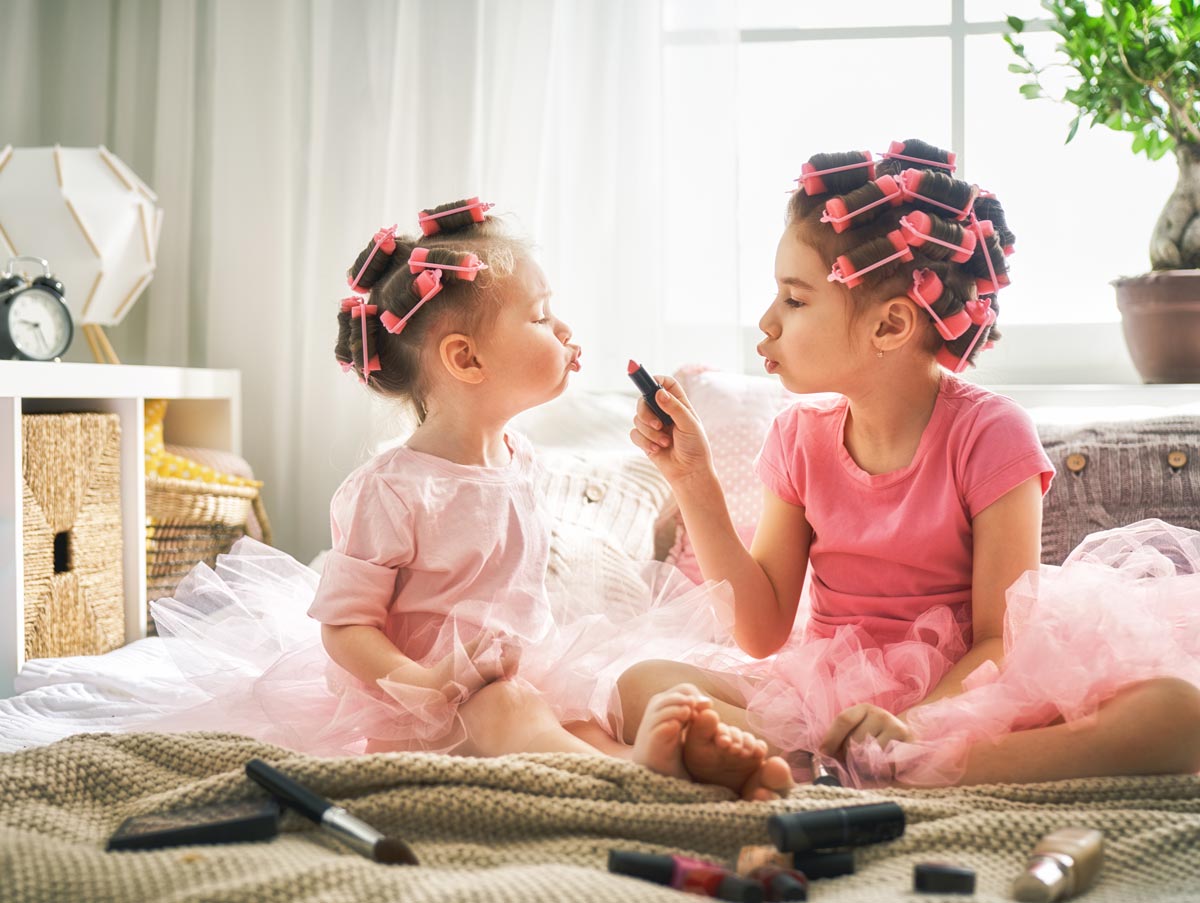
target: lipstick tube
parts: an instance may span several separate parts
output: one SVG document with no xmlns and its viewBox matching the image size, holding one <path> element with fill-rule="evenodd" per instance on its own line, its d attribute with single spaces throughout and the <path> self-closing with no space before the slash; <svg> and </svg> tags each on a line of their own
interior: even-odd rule
<svg viewBox="0 0 1200 903">
<path fill-rule="evenodd" d="M 609 850 L 608 870 L 613 873 L 634 877 L 694 894 L 743 903 L 763 903 L 764 889 L 760 882 L 739 876 L 716 864 L 681 856 L 649 854 L 635 851 Z"/>
<path fill-rule="evenodd" d="M 780 851 L 799 853 L 832 848 L 861 846 L 895 839 L 903 834 L 905 829 L 905 813 L 897 803 L 885 802 L 873 804 L 773 815 L 768 819 L 767 828 L 773 842 Z"/>
<path fill-rule="evenodd" d="M 663 388 L 642 366 L 631 359 L 628 363 L 627 373 L 653 413 L 661 422 L 664 428 L 673 426 L 673 419 L 664 412 L 654 399 L 658 390 Z"/>
</svg>

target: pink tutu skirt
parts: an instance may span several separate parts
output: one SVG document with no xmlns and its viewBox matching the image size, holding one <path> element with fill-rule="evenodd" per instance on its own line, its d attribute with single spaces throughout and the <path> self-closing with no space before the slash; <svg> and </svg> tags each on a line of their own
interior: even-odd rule
<svg viewBox="0 0 1200 903">
<path fill-rule="evenodd" d="M 849 786 L 865 786 L 896 781 L 921 786 L 947 785 L 962 776 L 968 748 L 977 743 L 996 740 L 1010 732 L 1062 722 L 1080 726 L 1126 685 L 1157 677 L 1177 677 L 1200 686 L 1200 533 L 1151 519 L 1089 536 L 1058 566 L 1043 566 L 1022 576 L 1008 591 L 1002 668 L 987 661 L 968 676 L 963 693 L 920 707 L 907 718 L 915 737 L 909 742 L 851 744 L 845 763 L 824 760 Z M 852 705 L 868 701 L 897 714 L 922 701 L 968 648 L 965 632 L 948 609 L 939 606 L 920 616 L 904 640 L 882 646 L 855 626 L 840 626 L 832 636 L 802 635 L 759 671 L 747 670 L 744 687 L 752 726 L 782 750 L 816 750 L 835 716 Z"/>
<path fill-rule="evenodd" d="M 368 686 L 335 664 L 322 647 L 320 624 L 307 616 L 320 576 L 281 551 L 244 538 L 211 569 L 199 564 L 178 587 L 174 596 L 150 605 L 157 629 L 179 670 L 204 701 L 184 708 L 165 706 L 152 722 L 140 721 L 137 730 L 219 730 L 244 734 L 306 753 L 328 755 L 397 750 L 452 752 L 467 738 L 458 709 L 483 682 L 503 670 L 501 659 L 515 663 L 509 678 L 539 693 L 562 723 L 593 720 L 619 737 L 619 706 L 614 705 L 616 680 L 631 665 L 648 657 L 691 659 L 702 649 L 731 648 L 728 599 L 712 585 L 697 586 L 669 565 L 649 561 L 621 583 L 620 600 L 590 598 L 597 586 L 562 586 L 550 594 L 545 607 L 515 611 L 501 600 L 459 602 L 451 616 L 422 613 L 392 613 L 386 629 L 401 651 L 425 667 L 452 660 L 451 682 L 439 691 L 393 681 Z M 486 628 L 488 636 L 471 655 L 468 651 Z"/>
</svg>

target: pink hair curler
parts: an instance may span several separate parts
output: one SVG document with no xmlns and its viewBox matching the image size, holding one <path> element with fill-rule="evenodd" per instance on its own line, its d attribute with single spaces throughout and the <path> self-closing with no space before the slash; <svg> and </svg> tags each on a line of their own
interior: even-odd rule
<svg viewBox="0 0 1200 903">
<path fill-rule="evenodd" d="M 844 196 L 831 198 L 827 201 L 821 217 L 821 222 L 831 223 L 836 233 L 840 233 L 845 230 L 850 219 L 865 211 L 886 203 L 896 206 L 903 203 L 903 194 L 900 187 L 892 177 L 884 175 L 873 182 L 883 193 L 882 197 L 848 213 Z"/>
<path fill-rule="evenodd" d="M 988 280 L 980 279 L 976 280 L 977 293 L 982 295 L 995 294 L 1003 287 L 1009 285 L 1011 281 L 1006 273 L 997 274 L 985 240 L 987 233 L 982 224 L 987 223 L 988 229 L 993 229 L 990 221 L 979 221 L 972 210 L 970 227 L 979 237 L 979 243 L 982 247 L 983 256 L 990 276 Z"/>
<path fill-rule="evenodd" d="M 796 180 L 809 196 L 825 193 L 828 189 L 820 176 L 864 167 L 868 169 L 868 179 L 874 180 L 875 174 L 875 163 L 870 151 L 862 151 L 864 161 L 821 170 L 817 170 L 811 162 L 804 163 L 801 168 L 802 174 Z"/>
<path fill-rule="evenodd" d="M 913 259 L 912 252 L 899 230 L 893 230 L 886 235 L 896 252 L 856 271 L 848 272 L 852 264 L 846 255 L 838 256 L 827 278 L 830 282 L 837 281 L 851 288 L 861 284 L 863 275 L 895 260 L 909 261 Z"/>
<path fill-rule="evenodd" d="M 981 298 L 966 302 L 964 309 L 972 323 L 979 326 L 989 325 L 996 320 L 994 309 L 992 311 L 990 298 Z"/>
<path fill-rule="evenodd" d="M 441 225 L 436 220 L 454 214 L 469 211 L 473 221 L 479 223 L 484 221 L 486 212 L 496 205 L 485 202 L 480 202 L 478 197 L 469 198 L 465 205 L 434 213 L 421 211 L 418 216 L 418 222 L 422 230 L 423 235 L 428 236 L 438 233 Z"/>
<path fill-rule="evenodd" d="M 386 255 L 390 255 L 394 252 L 395 246 L 394 236 L 397 225 L 383 228 L 376 232 L 374 238 L 374 246 L 358 272 L 352 279 L 347 278 L 351 291 L 359 292 L 358 283 L 376 253 L 382 250 Z"/>
<path fill-rule="evenodd" d="M 463 254 L 463 259 L 468 262 L 464 265 L 451 265 L 427 262 L 429 250 L 418 246 L 413 249 L 408 262 L 408 266 L 411 273 L 417 273 L 424 269 L 435 269 L 454 272 L 458 274 L 457 278 L 466 281 L 474 281 L 476 275 L 480 270 L 487 269 L 487 265 L 481 262 L 476 254 L 467 252 Z"/>
<path fill-rule="evenodd" d="M 999 290 L 1011 284 L 1011 281 L 1007 274 L 997 274 L 998 283 L 987 279 L 981 278 L 976 278 L 976 290 L 978 295 L 992 295 L 997 294 Z"/>
<path fill-rule="evenodd" d="M 918 188 L 926 171 L 914 169 L 903 170 L 899 177 L 903 193 L 906 200 L 916 199 L 953 213 L 956 220 L 964 220 L 971 211 L 978 193 L 978 186 L 971 186 L 971 193 L 965 206 L 960 209 L 928 197 L 919 193 Z"/>
<path fill-rule="evenodd" d="M 377 314 L 377 305 L 368 304 L 362 296 L 344 298 L 340 303 L 341 312 L 350 312 L 352 319 L 359 319 L 361 324 L 362 352 L 365 358 L 368 346 L 367 317 Z M 366 383 L 369 379 L 370 373 L 381 370 L 378 354 L 364 360 L 363 371 L 360 382 Z M 343 370 L 348 370 L 353 368 L 343 364 Z"/>
<path fill-rule="evenodd" d="M 905 155 L 906 142 L 892 141 L 889 146 L 889 150 L 879 155 L 883 159 L 897 159 L 942 168 L 951 173 L 957 168 L 955 162 L 956 156 L 954 152 L 947 152 L 947 162 L 942 162 L 919 157 Z"/>
<path fill-rule="evenodd" d="M 962 309 L 943 319 L 933 309 L 933 305 L 942 295 L 943 285 L 937 274 L 926 268 L 918 268 L 913 271 L 913 285 L 906 294 L 930 315 L 938 332 L 944 340 L 951 341 L 963 335 L 972 323 L 966 310 Z"/>
<path fill-rule="evenodd" d="M 930 216 L 922 211 L 914 211 L 900 218 L 899 224 L 908 244 L 914 247 L 918 247 L 928 242 L 950 249 L 955 252 L 950 259 L 955 262 L 962 263 L 970 259 L 978 242 L 975 232 L 968 230 L 963 232 L 963 244 L 959 245 L 932 236 L 933 221 Z"/>
<path fill-rule="evenodd" d="M 983 320 L 971 341 L 961 357 L 957 357 L 944 346 L 938 350 L 935 356 L 939 363 L 956 374 L 965 370 L 972 352 L 981 340 L 985 340 L 982 347 L 986 349 L 990 343 L 986 341 L 996 320 L 996 312 L 988 306 L 983 315 Z M 968 302 L 968 306 L 977 304 L 981 302 Z"/>
<path fill-rule="evenodd" d="M 414 281 L 417 288 L 422 294 L 420 300 L 402 317 L 397 317 L 390 312 L 385 311 L 380 318 L 381 322 L 386 330 L 391 334 L 398 334 L 402 332 L 411 318 L 423 305 L 442 291 L 442 269 L 428 269 L 421 272 Z"/>
</svg>

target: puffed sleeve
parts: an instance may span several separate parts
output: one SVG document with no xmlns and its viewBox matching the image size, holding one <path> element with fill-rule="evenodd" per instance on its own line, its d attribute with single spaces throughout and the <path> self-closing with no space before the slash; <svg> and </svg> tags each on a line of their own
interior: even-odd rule
<svg viewBox="0 0 1200 903">
<path fill-rule="evenodd" d="M 320 582 L 308 615 L 323 623 L 333 625 L 365 625 L 382 629 L 396 591 L 400 570 L 410 564 L 413 558 L 413 524 L 411 511 L 385 477 L 376 472 L 353 475 L 340 487 L 331 504 L 332 549 L 326 559 Z"/>
<path fill-rule="evenodd" d="M 800 406 L 793 406 L 779 414 L 772 423 L 762 447 L 755 461 L 755 472 L 766 488 L 783 501 L 796 506 L 804 506 L 804 496 L 803 461 L 798 448 L 797 437 Z"/>
<path fill-rule="evenodd" d="M 971 519 L 1020 484 L 1036 476 L 1040 477 L 1043 496 L 1048 490 L 1055 472 L 1054 467 L 1043 449 L 1034 424 L 1028 413 L 1015 402 L 1002 396 L 995 396 L 980 408 L 966 435 L 959 457 L 958 468 L 961 475 L 962 496 Z"/>
</svg>

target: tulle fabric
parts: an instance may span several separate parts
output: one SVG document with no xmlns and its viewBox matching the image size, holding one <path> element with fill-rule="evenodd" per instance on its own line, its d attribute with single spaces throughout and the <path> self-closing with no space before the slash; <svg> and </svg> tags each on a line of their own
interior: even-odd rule
<svg viewBox="0 0 1200 903">
<path fill-rule="evenodd" d="M 919 786 L 948 785 L 962 777 L 968 748 L 977 743 L 994 741 L 1011 732 L 1061 722 L 1077 726 L 1088 724 L 1100 706 L 1130 684 L 1158 677 L 1177 677 L 1200 686 L 1200 533 L 1152 519 L 1088 536 L 1063 564 L 1025 573 L 1008 591 L 1002 668 L 987 661 L 966 678 L 964 692 L 918 708 L 907 718 L 916 739 L 910 742 L 852 744 L 843 763 L 823 759 L 851 787 L 897 782 Z M 932 609 L 916 622 L 905 641 L 880 647 L 853 627 L 840 628 L 832 637 L 807 637 L 782 653 L 747 691 L 751 722 L 764 736 L 785 750 L 816 750 L 834 717 L 848 706 L 869 701 L 898 714 L 923 699 L 967 649 L 967 632 L 946 609 Z"/>
<path fill-rule="evenodd" d="M 174 597 L 153 602 L 150 608 L 160 635 L 186 680 L 202 694 L 206 701 L 180 709 L 164 705 L 152 727 L 141 721 L 139 730 L 222 730 L 245 734 L 310 754 L 333 755 L 396 750 L 455 752 L 469 739 L 458 709 L 483 685 L 502 676 L 505 657 L 518 661 L 511 679 L 541 695 L 561 722 L 595 721 L 619 738 L 622 723 L 614 708 L 616 680 L 627 667 L 646 658 L 692 659 L 703 649 L 730 648 L 730 600 L 712 585 L 697 586 L 670 566 L 653 561 L 641 567 L 642 605 L 624 604 L 618 613 L 606 612 L 602 598 L 581 605 L 580 596 L 598 589 L 572 585 L 570 598 L 553 598 L 532 617 L 528 604 L 518 614 L 502 600 L 463 600 L 449 617 L 430 613 L 391 613 L 386 630 L 404 653 L 425 667 L 452 660 L 448 683 L 434 690 L 387 678 L 370 687 L 335 664 L 323 649 L 320 624 L 305 615 L 319 582 L 318 574 L 280 551 L 244 538 L 211 569 L 199 564 L 179 586 Z M 570 620 L 555 620 L 556 609 L 574 613 Z"/>
</svg>

